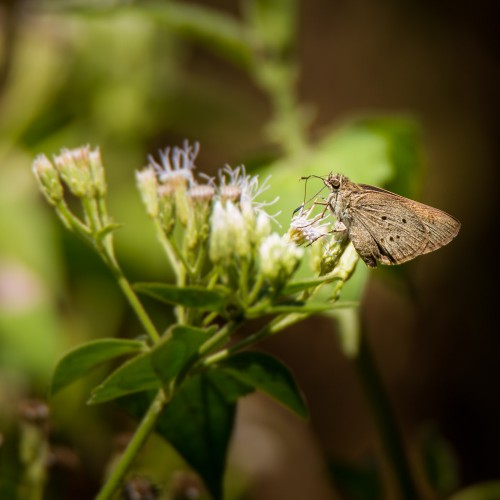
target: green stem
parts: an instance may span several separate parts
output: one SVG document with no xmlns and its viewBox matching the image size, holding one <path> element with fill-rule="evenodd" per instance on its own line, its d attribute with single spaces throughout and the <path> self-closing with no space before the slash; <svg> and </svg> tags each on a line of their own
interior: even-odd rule
<svg viewBox="0 0 500 500">
<path fill-rule="evenodd" d="M 74 231 L 77 235 L 81 236 L 86 242 L 92 245 L 93 240 L 91 239 L 90 234 L 91 234 L 89 228 L 84 224 L 76 217 L 72 213 L 68 208 L 63 199 L 56 206 L 56 212 L 59 217 L 62 221 L 65 226 L 70 230 Z"/>
<path fill-rule="evenodd" d="M 173 270 L 176 277 L 177 282 L 184 280 L 183 271 L 181 268 L 181 264 L 173 247 L 170 241 L 165 234 L 160 222 L 158 219 L 154 219 L 154 223 L 157 237 L 169 260 Z"/>
<path fill-rule="evenodd" d="M 249 262 L 244 256 L 240 261 L 240 265 L 239 286 L 241 295 L 243 303 L 247 304 L 248 296 L 248 280 Z"/>
<path fill-rule="evenodd" d="M 259 273 L 251 291 L 248 298 L 248 303 L 250 307 L 253 304 L 257 298 L 259 293 L 261 290 L 265 280 L 264 279 L 263 274 Z"/>
<path fill-rule="evenodd" d="M 112 471 L 101 490 L 96 497 L 96 500 L 108 500 L 117 492 L 129 468 L 148 437 L 153 430 L 157 420 L 166 404 L 167 400 L 163 390 L 160 390 L 147 411 L 140 424 L 116 466 Z"/>
<path fill-rule="evenodd" d="M 180 287 L 185 286 L 186 282 L 186 272 L 189 272 L 189 266 L 180 253 L 175 245 L 175 241 L 172 241 L 167 237 L 159 220 L 156 218 L 154 221 L 155 228 L 158 239 L 165 252 L 174 272 L 176 279 L 176 284 Z M 186 324 L 186 310 L 181 306 L 176 306 L 175 310 L 177 318 L 179 324 Z"/>
<path fill-rule="evenodd" d="M 289 326 L 304 319 L 309 315 L 304 314 L 288 314 L 277 317 L 260 330 L 228 348 L 217 352 L 209 356 L 203 360 L 203 365 L 208 366 L 228 357 L 229 356 L 253 344 L 254 344 L 267 337 L 275 334 Z"/>
<path fill-rule="evenodd" d="M 213 349 L 219 344 L 227 340 L 232 333 L 239 327 L 240 323 L 238 322 L 229 322 L 223 327 L 200 347 L 198 352 L 201 357 L 208 352 Z"/>
<path fill-rule="evenodd" d="M 375 421 L 384 452 L 395 476 L 399 489 L 398 497 L 407 500 L 416 500 L 421 497 L 418 493 L 406 455 L 399 429 L 380 375 L 365 336 L 361 333 L 359 350 L 353 361 L 360 377 L 369 406 Z"/>
<path fill-rule="evenodd" d="M 160 336 L 145 309 L 132 288 L 129 282 L 123 273 L 115 257 L 110 241 L 107 237 L 103 247 L 104 253 L 101 254 L 111 270 L 130 305 L 136 314 L 153 344 L 157 343 L 160 339 Z"/>
<path fill-rule="evenodd" d="M 91 230 L 93 234 L 97 233 L 102 227 L 101 221 L 99 216 L 99 212 L 97 203 L 95 199 L 90 197 L 86 197 L 82 199 L 82 207 L 83 205 L 85 215 L 89 223 Z"/>
</svg>

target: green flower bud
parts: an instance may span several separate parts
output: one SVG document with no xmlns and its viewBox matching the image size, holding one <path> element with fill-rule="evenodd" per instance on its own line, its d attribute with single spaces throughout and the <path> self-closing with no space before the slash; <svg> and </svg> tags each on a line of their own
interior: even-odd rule
<svg viewBox="0 0 500 500">
<path fill-rule="evenodd" d="M 172 186 L 168 184 L 164 184 L 159 186 L 157 191 L 158 195 L 159 205 L 159 214 L 163 229 L 168 236 L 171 233 L 175 226 L 175 212 L 174 191 Z"/>
<path fill-rule="evenodd" d="M 152 167 L 148 167 L 136 173 L 137 185 L 144 205 L 145 205 L 147 214 L 152 218 L 158 217 L 159 213 L 158 185 L 156 173 Z"/>
<path fill-rule="evenodd" d="M 35 158 L 32 169 L 42 192 L 51 205 L 55 205 L 63 199 L 63 187 L 57 171 L 45 155 L 40 155 Z"/>
<path fill-rule="evenodd" d="M 89 165 L 89 147 L 84 147 L 72 150 L 65 149 L 61 150 L 61 154 L 54 158 L 54 162 L 57 169 L 62 178 L 72 193 L 78 197 L 92 197 L 95 193 L 95 187 Z"/>
</svg>

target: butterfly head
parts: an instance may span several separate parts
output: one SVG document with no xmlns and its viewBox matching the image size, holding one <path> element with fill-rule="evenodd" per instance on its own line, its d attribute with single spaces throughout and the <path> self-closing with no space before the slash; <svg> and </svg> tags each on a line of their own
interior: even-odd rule
<svg viewBox="0 0 500 500">
<path fill-rule="evenodd" d="M 323 179 L 324 184 L 333 192 L 337 192 L 341 189 L 343 182 L 345 178 L 343 175 L 330 173 L 327 177 Z"/>
</svg>

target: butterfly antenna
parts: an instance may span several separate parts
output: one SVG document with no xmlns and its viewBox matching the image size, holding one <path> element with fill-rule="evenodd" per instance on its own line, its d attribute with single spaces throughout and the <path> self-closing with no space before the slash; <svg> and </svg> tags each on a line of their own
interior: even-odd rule
<svg viewBox="0 0 500 500">
<path fill-rule="evenodd" d="M 323 177 L 312 174 L 310 175 L 301 177 L 300 180 L 305 180 L 304 193 L 304 200 L 302 204 L 294 210 L 292 215 L 294 215 L 301 210 L 315 198 L 316 198 L 326 186 L 324 186 L 313 196 L 306 201 L 307 189 L 307 182 L 311 177 L 313 178 L 317 178 L 323 180 L 325 179 Z"/>
</svg>

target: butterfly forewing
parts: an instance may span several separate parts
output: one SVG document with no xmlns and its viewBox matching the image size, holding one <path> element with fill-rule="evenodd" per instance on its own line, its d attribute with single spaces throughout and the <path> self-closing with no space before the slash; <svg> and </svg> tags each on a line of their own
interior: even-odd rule
<svg viewBox="0 0 500 500">
<path fill-rule="evenodd" d="M 428 244 L 428 231 L 425 225 L 411 209 L 403 204 L 389 203 L 390 193 L 373 191 L 368 200 L 366 196 L 360 196 L 351 206 L 351 214 L 352 220 L 350 236 L 356 249 L 358 245 L 356 240 L 362 232 L 359 226 L 363 226 L 373 239 L 372 247 L 374 251 L 376 260 L 387 265 L 404 263 L 422 253 Z"/>
</svg>

